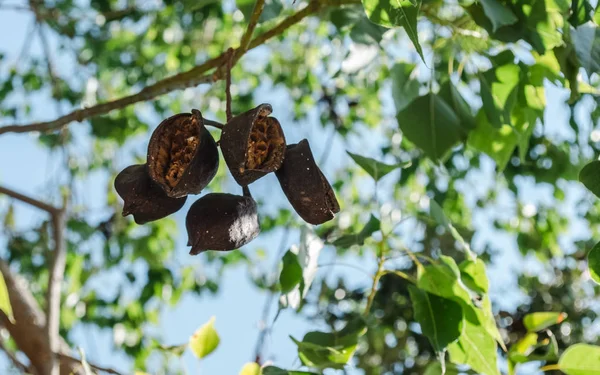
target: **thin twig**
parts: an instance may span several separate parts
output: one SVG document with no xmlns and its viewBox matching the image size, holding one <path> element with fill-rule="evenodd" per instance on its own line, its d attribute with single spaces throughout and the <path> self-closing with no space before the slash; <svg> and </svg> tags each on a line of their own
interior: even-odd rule
<svg viewBox="0 0 600 375">
<path fill-rule="evenodd" d="M 25 59 L 29 53 L 32 40 L 36 30 L 38 26 L 37 21 L 36 23 L 34 19 L 31 24 L 26 33 L 26 36 L 21 48 L 21 49 L 15 62 L 15 66 L 21 66 L 21 61 Z"/>
<path fill-rule="evenodd" d="M 100 366 L 92 364 L 88 362 L 88 364 L 92 369 L 110 374 L 115 375 L 122 375 L 122 373 L 114 369 Z M 59 353 L 59 357 L 79 363 L 81 363 L 81 360 L 74 357 L 72 357 L 63 353 Z"/>
<path fill-rule="evenodd" d="M 257 0 L 255 3 L 246 31 L 242 37 L 238 51 L 236 51 L 235 61 L 237 61 L 248 49 L 254 31 L 257 25 L 261 15 L 264 8 L 265 2 L 264 0 Z"/>
<path fill-rule="evenodd" d="M 233 49 L 230 48 L 228 51 L 227 67 L 225 92 L 226 94 L 226 113 L 227 123 L 233 118 L 231 106 L 232 106 L 231 89 L 230 91 L 231 83 L 231 72 L 233 65 L 233 60 L 234 56 Z"/>
<path fill-rule="evenodd" d="M 17 192 L 13 190 L 0 186 L 0 194 L 4 194 L 28 204 L 45 211 L 53 215 L 61 210 L 60 209 L 44 202 L 38 200 Z"/>
<path fill-rule="evenodd" d="M 95 116 L 102 115 L 117 109 L 121 109 L 135 103 L 150 100 L 158 96 L 174 91 L 196 86 L 203 83 L 211 83 L 223 78 L 219 71 L 212 74 L 204 74 L 210 70 L 222 66 L 226 57 L 226 51 L 220 55 L 205 62 L 185 72 L 166 78 L 144 88 L 138 93 L 83 109 L 79 109 L 50 121 L 37 122 L 24 125 L 11 125 L 0 127 L 0 134 L 12 132 L 21 133 L 36 131 L 45 132 L 59 129 L 73 121 L 81 122 L 86 119 Z M 263 44 L 273 37 L 281 34 L 286 30 L 321 9 L 321 3 L 317 1 L 311 1 L 306 7 L 285 19 L 276 26 L 253 39 L 248 46 L 248 51 Z M 360 0 L 332 0 L 322 6 L 337 6 L 348 4 L 360 3 Z"/>
<path fill-rule="evenodd" d="M 46 332 L 51 354 L 51 375 L 59 375 L 60 371 L 60 362 L 56 356 L 60 351 L 60 335 L 59 331 L 60 325 L 60 314 L 61 290 L 66 264 L 67 247 L 65 234 L 66 228 L 66 213 L 67 199 L 65 195 L 62 209 L 52 215 L 54 246 L 54 250 L 50 270 L 50 276 L 47 294 L 47 311 Z"/>
<path fill-rule="evenodd" d="M 6 355 L 17 369 L 21 370 L 24 373 L 30 373 L 33 371 L 32 370 L 18 359 L 15 354 L 10 351 L 4 344 L 3 340 L 0 340 L 0 349 L 4 351 Z"/>
<path fill-rule="evenodd" d="M 385 237 L 380 241 L 379 246 L 378 267 L 374 277 L 370 293 L 368 297 L 367 304 L 365 307 L 364 314 L 365 316 L 369 314 L 377 291 L 377 287 L 379 283 L 380 278 L 384 275 L 385 251 L 384 253 L 385 245 Z"/>
</svg>

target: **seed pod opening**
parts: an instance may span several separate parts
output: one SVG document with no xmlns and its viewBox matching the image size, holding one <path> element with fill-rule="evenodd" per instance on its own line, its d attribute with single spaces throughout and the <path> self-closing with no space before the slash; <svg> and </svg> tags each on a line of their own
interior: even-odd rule
<svg viewBox="0 0 600 375">
<path fill-rule="evenodd" d="M 200 110 L 192 110 L 191 114 L 187 113 L 177 114 L 163 121 L 152 134 L 148 148 L 147 162 L 150 176 L 170 197 L 181 197 L 191 194 L 199 194 L 215 176 L 218 168 L 219 158 L 216 143 L 209 131 L 205 128 Z"/>
<path fill-rule="evenodd" d="M 171 198 L 156 184 L 149 177 L 146 164 L 129 166 L 119 173 L 116 178 L 114 184 L 116 190 L 119 195 L 125 201 L 122 216 L 133 215 L 135 222 L 140 225 L 145 223 L 163 218 L 181 209 L 188 197 L 178 198 Z"/>
<path fill-rule="evenodd" d="M 224 158 L 233 177 L 239 185 L 246 186 L 263 176 L 280 168 L 284 158 L 285 148 L 285 138 L 280 124 L 277 119 L 268 116 L 273 112 L 270 104 L 261 104 L 255 108 L 233 118 L 223 127 L 220 143 Z"/>
<path fill-rule="evenodd" d="M 260 230 L 256 203 L 250 195 L 245 192 L 244 196 L 222 193 L 210 193 L 197 200 L 191 207 L 186 218 L 186 226 L 188 234 L 188 246 L 192 246 L 190 254 L 195 255 L 207 250 L 214 250 L 225 251 L 237 249 L 253 240 L 259 234 Z"/>
<path fill-rule="evenodd" d="M 311 224 L 316 225 L 321 224 L 334 218 L 334 214 L 338 213 L 340 208 L 334 192 L 331 186 L 319 168 L 316 164 L 311 150 L 308 141 L 305 139 L 297 144 L 288 145 L 286 151 L 286 157 L 281 168 L 275 173 L 287 198 L 295 210 L 303 220 Z"/>
</svg>

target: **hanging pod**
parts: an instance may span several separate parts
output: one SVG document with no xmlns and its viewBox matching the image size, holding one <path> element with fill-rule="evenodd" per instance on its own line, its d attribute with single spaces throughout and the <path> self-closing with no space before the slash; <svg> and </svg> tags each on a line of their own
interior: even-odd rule
<svg viewBox="0 0 600 375">
<path fill-rule="evenodd" d="M 334 218 L 334 214 L 339 212 L 340 208 L 334 192 L 331 186 L 319 168 L 316 164 L 308 142 L 305 138 L 297 144 L 288 145 L 286 151 L 286 156 L 282 166 L 276 173 L 276 175 L 287 198 L 295 210 L 303 220 L 311 224 L 316 225 L 321 224 Z"/>
<path fill-rule="evenodd" d="M 186 226 L 188 234 L 188 246 L 193 246 L 189 254 L 196 255 L 207 250 L 229 251 L 239 248 L 256 238 L 260 231 L 256 202 L 252 198 L 247 188 L 244 188 L 244 196 L 222 193 L 210 193 L 197 200 L 191 207 L 186 218 Z"/>
<path fill-rule="evenodd" d="M 163 121 L 152 134 L 148 148 L 147 161 L 150 177 L 171 197 L 183 197 L 189 194 L 199 194 L 215 176 L 218 168 L 219 157 L 216 143 L 209 131 L 205 128 L 200 111 L 192 109 L 192 113 L 184 113 L 175 115 Z"/>
<path fill-rule="evenodd" d="M 280 168 L 284 159 L 285 148 L 285 138 L 280 124 L 277 119 L 268 116 L 273 112 L 270 104 L 261 104 L 255 108 L 232 118 L 223 128 L 220 141 L 220 145 L 224 158 L 233 177 L 239 185 L 246 186 L 263 176 Z"/>
<path fill-rule="evenodd" d="M 172 198 L 166 195 L 162 188 L 154 183 L 149 176 L 146 164 L 129 166 L 119 173 L 116 178 L 114 184 L 116 191 L 124 201 L 123 216 L 133 215 L 135 222 L 140 225 L 145 223 L 163 218 L 178 211 L 184 204 L 187 197 L 177 198 Z"/>
</svg>

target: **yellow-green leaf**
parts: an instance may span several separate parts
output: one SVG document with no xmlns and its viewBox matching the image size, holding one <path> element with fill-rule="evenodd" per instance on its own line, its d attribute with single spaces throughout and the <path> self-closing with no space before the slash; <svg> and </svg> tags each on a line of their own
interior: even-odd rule
<svg viewBox="0 0 600 375">
<path fill-rule="evenodd" d="M 261 375 L 262 371 L 260 365 L 254 362 L 249 362 L 244 365 L 239 374 L 240 375 Z"/>
<path fill-rule="evenodd" d="M 190 338 L 189 342 L 189 346 L 192 351 L 196 357 L 201 358 L 205 357 L 214 351 L 217 347 L 220 341 L 219 335 L 218 334 L 214 327 L 214 323 L 216 319 L 213 315 L 210 320 L 199 328 Z"/>
<path fill-rule="evenodd" d="M 13 323 L 15 322 L 12 308 L 7 288 L 5 281 L 1 273 L 0 274 L 0 310 L 4 312 L 8 316 L 9 320 Z"/>
<path fill-rule="evenodd" d="M 540 331 L 549 327 L 555 324 L 560 323 L 566 319 L 567 315 L 566 313 L 558 312 L 538 312 L 529 314 L 524 317 L 523 322 L 526 328 L 531 332 L 535 332 Z"/>
</svg>

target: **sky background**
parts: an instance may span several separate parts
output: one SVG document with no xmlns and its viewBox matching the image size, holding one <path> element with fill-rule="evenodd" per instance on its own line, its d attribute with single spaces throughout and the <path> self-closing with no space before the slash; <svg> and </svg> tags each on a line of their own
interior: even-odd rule
<svg viewBox="0 0 600 375">
<path fill-rule="evenodd" d="M 217 295 L 185 296 L 175 308 L 164 306 L 159 326 L 147 329 L 162 335 L 164 346 L 186 343 L 190 335 L 212 316 L 216 316 L 216 326 L 221 338 L 220 346 L 214 353 L 200 362 L 187 351 L 182 359 L 189 374 L 237 374 L 245 362 L 253 360 L 265 296 L 250 282 L 246 266 L 227 269 Z M 62 157 L 59 153 L 52 153 L 39 145 L 36 136 L 31 134 L 5 134 L 0 137 L 0 184 L 40 199 L 50 199 L 56 195 L 53 189 L 61 179 Z M 510 215 L 516 204 L 507 196 L 496 205 L 476 212 L 473 217 L 473 225 L 478 231 L 472 244 L 475 251 L 492 238 L 504 249 L 489 269 L 494 307 L 510 310 L 524 297 L 516 291 L 516 278 L 508 271 L 524 267 L 534 267 L 535 262 L 522 259 L 515 246 L 514 239 L 496 232 L 490 224 L 495 216 Z M 282 369 L 299 367 L 295 346 L 288 335 L 300 338 L 308 331 L 322 328 L 297 316 L 292 311 L 283 311 L 267 340 L 265 359 L 273 359 Z M 256 96 L 273 105 L 275 114 L 283 125 L 288 143 L 296 142 L 305 137 L 309 139 L 317 159 L 324 153 L 330 128 L 322 129 L 315 111 L 307 122 L 286 127 L 291 121 L 291 111 L 277 109 L 289 107 L 288 98 L 280 92 L 262 86 Z M 132 366 L 114 345 L 115 332 L 80 326 L 76 331 L 76 341 L 84 350 L 90 362 L 128 373 Z M 23 12 L 0 10 L 0 51 L 6 55 L 0 67 L 0 75 L 4 75 L 16 60 L 31 23 L 30 14 Z M 375 136 L 368 139 L 350 138 L 347 144 L 335 137 L 328 160 L 321 167 L 327 176 L 333 177 L 333 171 L 350 162 L 345 150 L 380 159 L 377 145 L 390 141 Z M 548 87 L 545 133 L 550 137 L 567 137 L 568 112 L 564 102 L 569 93 Z M 92 214 L 104 220 L 109 212 L 103 211 L 109 177 L 102 173 L 92 173 L 89 178 L 77 184 L 78 199 L 92 208 Z M 204 269 L 203 256 L 189 257 L 184 222 L 186 210 L 197 199 L 190 196 L 184 208 L 174 215 L 179 231 L 174 262 L 181 264 L 194 264 L 200 272 Z M 464 190 L 469 192 L 466 199 L 472 203 L 495 180 L 494 163 L 485 157 L 481 172 L 472 173 Z M 317 281 L 325 277 L 333 281 L 341 274 L 349 287 L 368 288 L 372 282 L 366 273 L 343 267 L 321 267 L 317 274 Z M 253 193 L 259 198 L 274 197 L 272 203 L 261 209 L 269 210 L 285 201 L 274 175 L 270 175 L 253 184 Z M 243 251 L 252 256 L 256 248 L 263 248 L 272 264 L 280 250 L 282 231 L 274 231 L 260 237 Z M 144 155 L 148 134 L 134 138 L 123 150 L 105 150 L 114 153 L 115 166 L 120 169 L 130 164 L 132 154 Z M 552 195 L 550 189 L 534 187 L 531 180 L 523 179 L 518 185 L 527 187 L 521 199 L 533 213 L 537 205 L 550 202 Z M 19 203 L 15 205 L 17 228 L 26 230 L 45 218 L 44 213 Z M 57 108 L 41 96 L 27 98 L 35 103 L 29 121 L 56 118 Z M 96 285 L 109 295 L 125 276 L 116 274 L 95 280 Z M 76 124 L 70 126 L 82 150 L 90 146 L 86 125 Z M 374 259 L 347 257 L 343 262 L 353 264 L 372 274 L 376 267 Z M 57 53 L 56 40 L 51 39 L 50 43 L 58 63 L 60 75 L 69 76 L 69 60 Z M 574 221 L 569 236 L 563 239 L 566 252 L 571 252 L 567 245 L 572 239 L 589 235 Z M 575 186 L 568 190 L 569 198 L 562 209 L 567 216 L 573 201 L 584 191 Z M 260 48 L 243 58 L 258 64 L 269 56 Z M 325 247 L 319 260 L 320 264 L 332 263 L 335 255 L 334 249 Z M 397 178 L 397 171 L 383 180 L 380 189 L 385 192 Z M 389 213 L 397 209 L 397 203 L 386 201 L 383 193 L 382 211 Z M 186 90 L 186 96 L 199 97 L 210 88 L 204 86 L 198 89 Z M 373 185 L 367 181 L 358 188 L 367 197 L 373 194 Z M 393 106 L 389 96 L 383 98 L 391 120 L 395 122 Z M 299 241 L 299 233 L 292 232 L 285 244 L 285 248 Z M 40 46 L 36 38 L 31 46 L 31 54 L 41 54 Z M 0 236 L 0 256 L 6 253 L 6 239 Z M 149 117 L 151 132 L 161 119 Z M 0 212 L 6 209 L 8 200 L 0 196 Z M 523 365 L 518 374 L 537 374 Z M 231 181 L 226 186 L 228 192 L 238 192 Z M 0 355 L 0 367 L 6 363 L 4 356 Z M 271 319 L 277 307 L 272 304 Z M 579 112 L 590 110 L 580 105 Z M 402 213 L 398 211 L 396 217 L 401 219 Z M 8 124 L 0 118 L 0 125 Z M 428 201 L 423 200 L 424 209 Z"/>
</svg>

